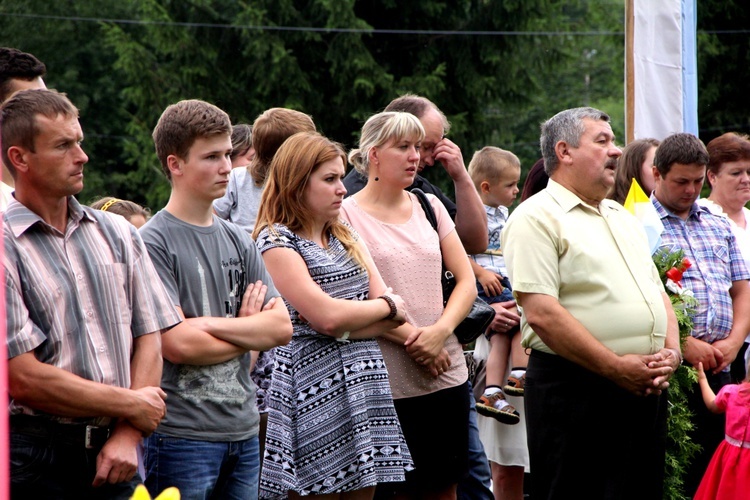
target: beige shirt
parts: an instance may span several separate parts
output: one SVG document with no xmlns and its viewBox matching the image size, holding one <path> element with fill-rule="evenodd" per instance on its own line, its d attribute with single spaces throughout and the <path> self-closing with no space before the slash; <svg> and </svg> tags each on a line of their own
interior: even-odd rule
<svg viewBox="0 0 750 500">
<path fill-rule="evenodd" d="M 602 200 L 598 209 L 586 204 L 573 193 L 551 179 L 547 188 L 520 205 L 510 217 L 502 235 L 502 247 L 514 292 L 537 293 L 552 296 L 598 340 L 618 355 L 655 353 L 665 345 L 667 318 L 662 295 L 664 289 L 651 257 L 645 233 L 636 219 L 619 204 L 611 200 Z M 524 316 L 521 323 L 524 346 L 555 354 L 530 328 Z"/>
</svg>

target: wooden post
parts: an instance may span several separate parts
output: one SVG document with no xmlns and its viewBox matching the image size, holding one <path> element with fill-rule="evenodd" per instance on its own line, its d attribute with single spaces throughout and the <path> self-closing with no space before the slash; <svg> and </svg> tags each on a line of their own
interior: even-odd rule
<svg viewBox="0 0 750 500">
<path fill-rule="evenodd" d="M 634 0 L 626 0 L 625 5 L 625 108 L 626 145 L 634 140 L 635 111 L 634 107 L 635 99 L 634 57 L 633 50 L 634 22 Z"/>
</svg>

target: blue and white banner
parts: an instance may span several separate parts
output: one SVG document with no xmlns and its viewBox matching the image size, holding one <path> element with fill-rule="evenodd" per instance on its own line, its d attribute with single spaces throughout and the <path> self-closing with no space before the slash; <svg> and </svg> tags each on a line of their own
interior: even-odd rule
<svg viewBox="0 0 750 500">
<path fill-rule="evenodd" d="M 633 0 L 634 22 L 633 28 L 634 114 L 633 132 L 635 139 L 654 138 L 661 140 L 674 133 L 686 132 L 698 135 L 697 91 L 697 60 L 696 31 L 697 23 L 696 0 Z"/>
</svg>

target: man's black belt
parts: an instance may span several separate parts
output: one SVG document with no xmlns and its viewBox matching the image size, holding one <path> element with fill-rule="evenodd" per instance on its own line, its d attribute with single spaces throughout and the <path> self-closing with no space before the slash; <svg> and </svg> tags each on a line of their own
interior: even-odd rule
<svg viewBox="0 0 750 500">
<path fill-rule="evenodd" d="M 52 439 L 88 449 L 101 449 L 109 437 L 113 426 L 99 426 L 82 423 L 62 423 L 43 417 L 27 415 L 10 415 L 10 432 L 42 438 Z"/>
</svg>

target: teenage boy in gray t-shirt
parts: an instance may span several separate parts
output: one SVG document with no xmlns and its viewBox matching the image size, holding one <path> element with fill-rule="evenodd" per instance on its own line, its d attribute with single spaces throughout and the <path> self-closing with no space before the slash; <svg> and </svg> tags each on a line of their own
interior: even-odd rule
<svg viewBox="0 0 750 500">
<path fill-rule="evenodd" d="M 255 402 L 255 387 L 249 377 L 251 350 L 264 350 L 289 342 L 292 330 L 290 319 L 255 246 L 244 230 L 213 215 L 211 202 L 224 194 L 231 169 L 231 123 L 226 113 L 211 104 L 196 100 L 186 100 L 170 106 L 163 113 L 153 132 L 156 151 L 172 189 L 168 204 L 140 230 L 156 269 L 170 296 L 187 320 L 162 336 L 164 364 L 162 387 L 167 394 L 167 416 L 145 444 L 146 486 L 154 496 L 167 487 L 177 486 L 183 498 L 257 498 L 260 459 L 258 455 L 258 414 Z"/>
</svg>

